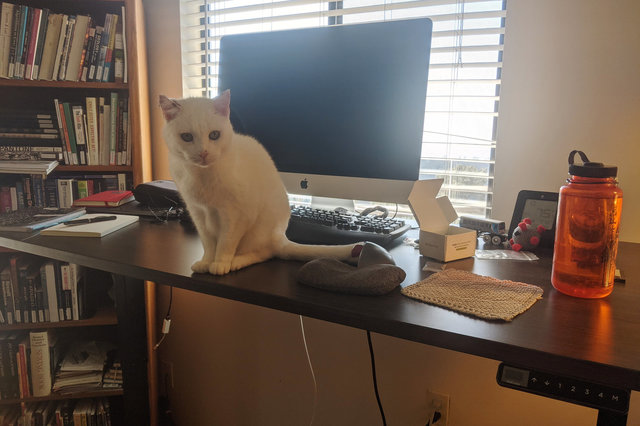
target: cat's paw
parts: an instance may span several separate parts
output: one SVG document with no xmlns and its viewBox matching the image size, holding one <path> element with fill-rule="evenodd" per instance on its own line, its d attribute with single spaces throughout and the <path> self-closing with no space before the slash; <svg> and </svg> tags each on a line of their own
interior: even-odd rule
<svg viewBox="0 0 640 426">
<path fill-rule="evenodd" d="M 208 265 L 208 272 L 213 275 L 223 275 L 229 273 L 231 269 L 231 262 L 213 262 Z"/>
<path fill-rule="evenodd" d="M 209 262 L 201 260 L 194 263 L 193 263 L 191 267 L 192 271 L 196 272 L 197 273 L 208 273 L 209 271 L 210 262 Z"/>
</svg>

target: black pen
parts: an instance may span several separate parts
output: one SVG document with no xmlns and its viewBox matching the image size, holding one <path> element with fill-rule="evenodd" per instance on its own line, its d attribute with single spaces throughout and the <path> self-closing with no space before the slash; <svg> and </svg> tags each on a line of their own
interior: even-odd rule
<svg viewBox="0 0 640 426">
<path fill-rule="evenodd" d="M 71 225 L 69 226 L 85 224 L 105 221 L 116 220 L 118 216 L 95 216 L 97 217 L 89 218 L 72 220 L 70 221 L 64 222 L 65 225 Z"/>
</svg>

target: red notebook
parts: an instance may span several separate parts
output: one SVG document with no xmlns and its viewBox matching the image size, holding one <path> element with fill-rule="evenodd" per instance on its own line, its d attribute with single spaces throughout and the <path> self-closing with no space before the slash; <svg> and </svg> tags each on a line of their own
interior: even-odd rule
<svg viewBox="0 0 640 426">
<path fill-rule="evenodd" d="M 91 207 L 96 206 L 116 207 L 134 200 L 135 198 L 132 191 L 126 191 L 110 190 L 94 194 L 74 201 L 73 206 Z"/>
</svg>

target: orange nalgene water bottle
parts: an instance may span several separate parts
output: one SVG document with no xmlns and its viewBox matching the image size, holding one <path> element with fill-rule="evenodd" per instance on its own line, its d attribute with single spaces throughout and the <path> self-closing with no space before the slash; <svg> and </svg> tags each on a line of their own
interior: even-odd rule
<svg viewBox="0 0 640 426">
<path fill-rule="evenodd" d="M 569 156 L 569 178 L 566 185 L 560 189 L 556 226 L 551 284 L 559 291 L 572 296 L 586 298 L 600 298 L 609 295 L 613 289 L 620 219 L 622 204 L 622 190 L 616 185 L 617 167 L 589 161 L 586 155 L 581 151 L 573 150 Z M 578 153 L 584 164 L 574 164 L 574 158 Z"/>
</svg>

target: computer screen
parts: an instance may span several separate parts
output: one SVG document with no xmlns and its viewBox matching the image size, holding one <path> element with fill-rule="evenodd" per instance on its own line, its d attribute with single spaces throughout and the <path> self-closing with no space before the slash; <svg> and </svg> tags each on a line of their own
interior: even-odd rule
<svg viewBox="0 0 640 426">
<path fill-rule="evenodd" d="M 219 82 L 219 91 L 231 90 L 231 120 L 236 132 L 251 135 L 263 144 L 272 157 L 289 193 L 326 197 L 384 202 L 406 202 L 413 182 L 418 179 L 424 120 L 432 24 L 428 18 L 407 20 L 223 36 L 221 40 Z"/>
</svg>

